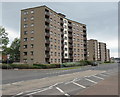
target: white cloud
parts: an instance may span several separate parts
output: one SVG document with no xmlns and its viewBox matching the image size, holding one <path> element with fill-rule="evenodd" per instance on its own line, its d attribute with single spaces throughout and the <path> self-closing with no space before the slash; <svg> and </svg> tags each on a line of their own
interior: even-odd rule
<svg viewBox="0 0 120 97">
<path fill-rule="evenodd" d="M 11 42 L 15 39 L 13 38 L 20 38 L 20 36 L 19 32 L 16 31 L 12 29 L 8 28 L 6 28 L 6 33 L 7 31 L 10 42 L 8 46 L 10 46 Z"/>
</svg>

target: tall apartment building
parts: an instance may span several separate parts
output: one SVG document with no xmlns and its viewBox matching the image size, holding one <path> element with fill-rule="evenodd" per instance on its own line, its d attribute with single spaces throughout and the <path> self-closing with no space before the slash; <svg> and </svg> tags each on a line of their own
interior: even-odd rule
<svg viewBox="0 0 120 97">
<path fill-rule="evenodd" d="M 88 60 L 91 61 L 98 61 L 98 41 L 93 39 L 89 39 L 91 40 L 88 40 L 87 44 L 88 52 Z"/>
<path fill-rule="evenodd" d="M 108 48 L 107 50 L 106 43 L 98 42 L 98 41 L 94 39 L 91 39 L 87 41 L 87 46 L 88 50 L 86 51 L 88 51 L 88 55 L 87 56 L 89 57 L 87 57 L 89 61 L 100 61 L 105 62 L 106 61 L 110 61 L 110 51 Z"/>
<path fill-rule="evenodd" d="M 106 61 L 110 61 L 110 50 L 108 49 L 106 49 Z"/>
<path fill-rule="evenodd" d="M 106 43 L 99 42 L 98 47 L 98 60 L 104 62 L 105 62 L 107 57 L 106 56 Z"/>
<path fill-rule="evenodd" d="M 86 29 L 86 25 L 84 24 L 79 23 L 66 18 L 66 16 L 60 13 L 58 13 L 54 11 L 46 6 L 42 6 L 38 7 L 30 8 L 22 10 L 21 11 L 21 38 L 20 55 L 20 59 L 22 63 L 26 63 L 30 64 L 37 63 L 59 63 L 76 61 L 85 60 L 87 59 L 87 40 Z"/>
</svg>

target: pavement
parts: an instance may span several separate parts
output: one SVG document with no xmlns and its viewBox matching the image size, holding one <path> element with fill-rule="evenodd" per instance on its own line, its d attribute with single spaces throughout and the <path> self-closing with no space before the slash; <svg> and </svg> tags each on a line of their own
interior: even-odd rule
<svg viewBox="0 0 120 97">
<path fill-rule="evenodd" d="M 105 95 L 106 92 L 106 95 L 113 94 L 117 94 L 118 92 L 117 93 L 118 88 L 115 86 L 119 85 L 117 83 L 117 73 L 118 71 L 117 64 L 106 64 L 102 65 L 93 67 L 88 67 L 90 66 L 81 69 L 81 68 L 70 70 L 52 70 L 44 71 L 46 70 L 40 71 L 37 70 L 32 72 L 32 73 L 28 71 L 31 74 L 37 74 L 38 78 L 33 78 L 32 80 L 30 76 L 29 78 L 31 79 L 22 80 L 16 82 L 4 84 L 2 85 L 2 89 L 3 95 L 15 95 L 12 97 L 25 97 L 29 95 L 41 95 L 41 96 L 42 97 L 42 95 L 61 95 L 67 96 L 76 95 L 85 95 L 86 93 L 89 95 L 94 95 L 92 94 L 98 95 L 97 93 Z M 26 72 L 28 72 L 26 71 L 22 72 L 22 73 L 19 71 L 13 71 L 14 72 L 19 73 L 20 78 L 23 77 L 28 76 L 28 74 L 26 75 L 24 74 L 23 76 L 21 74 Z M 49 76 L 41 77 L 41 74 L 42 75 L 51 75 Z M 33 72 L 37 72 L 38 73 L 33 73 Z M 14 78 L 18 78 L 16 77 L 11 77 Z M 99 89 L 101 90 L 99 93 Z M 6 82 L 8 82 L 4 80 L 6 79 L 3 80 Z M 9 71 L 9 72 L 13 72 L 11 71 Z M 97 90 L 96 91 L 96 92 L 93 91 Z M 8 75 L 10 75 L 9 73 Z M 38 76 L 39 74 L 40 76 Z M 106 86 L 106 90 L 105 88 Z M 114 86 L 114 90 L 113 88 Z"/>
</svg>

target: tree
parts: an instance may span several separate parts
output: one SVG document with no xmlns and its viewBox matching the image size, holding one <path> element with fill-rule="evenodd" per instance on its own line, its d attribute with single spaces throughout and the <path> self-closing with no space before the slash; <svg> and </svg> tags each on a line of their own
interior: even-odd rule
<svg viewBox="0 0 120 97">
<path fill-rule="evenodd" d="M 20 45 L 20 39 L 16 38 L 15 38 L 11 45 L 9 50 L 10 58 L 11 61 L 19 61 L 20 59 L 20 49 L 19 51 Z"/>
<path fill-rule="evenodd" d="M 5 28 L 1 27 L 0 28 L 0 44 L 3 46 L 7 46 L 9 42 L 8 33 L 5 32 Z"/>
<path fill-rule="evenodd" d="M 8 50 L 7 46 L 9 42 L 8 34 L 5 30 L 5 27 L 4 29 L 1 25 L 0 28 L 0 48 L 2 52 L 1 52 L 3 56 L 6 56 L 8 54 Z"/>
</svg>

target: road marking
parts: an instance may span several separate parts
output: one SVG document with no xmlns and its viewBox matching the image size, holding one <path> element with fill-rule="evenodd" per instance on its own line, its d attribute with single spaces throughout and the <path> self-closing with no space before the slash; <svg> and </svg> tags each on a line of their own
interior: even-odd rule
<svg viewBox="0 0 120 97">
<path fill-rule="evenodd" d="M 35 92 L 27 94 L 25 95 L 32 95 L 38 93 L 51 89 L 52 88 L 46 88 L 40 91 Z"/>
<path fill-rule="evenodd" d="M 22 95 L 23 93 L 22 91 L 21 93 L 15 94 L 18 95 Z"/>
<path fill-rule="evenodd" d="M 95 84 L 96 84 L 98 83 L 94 81 L 87 78 L 84 79 L 88 81 L 89 81 Z"/>
<path fill-rule="evenodd" d="M 108 75 L 100 74 L 98 75 L 106 76 Z"/>
<path fill-rule="evenodd" d="M 93 75 L 93 77 L 97 77 L 96 78 L 104 80 L 104 78 L 99 77 L 95 75 Z"/>
<path fill-rule="evenodd" d="M 75 82 L 72 83 L 83 88 L 87 88 L 86 87 Z"/>
<path fill-rule="evenodd" d="M 25 81 L 21 81 L 12 83 L 10 84 L 18 84 L 23 82 Z"/>
<path fill-rule="evenodd" d="M 71 96 L 70 95 L 66 93 L 58 87 L 55 88 L 62 93 L 67 96 Z"/>
</svg>

